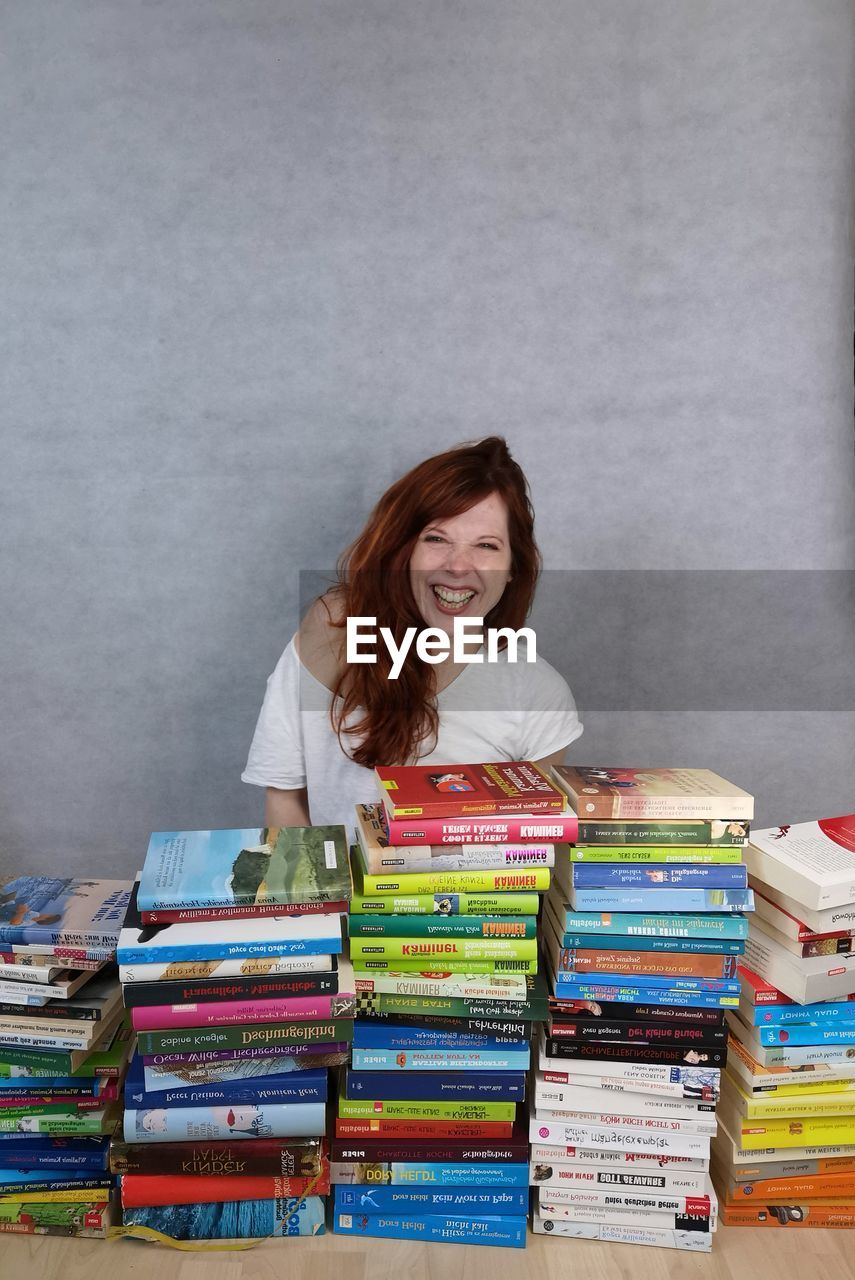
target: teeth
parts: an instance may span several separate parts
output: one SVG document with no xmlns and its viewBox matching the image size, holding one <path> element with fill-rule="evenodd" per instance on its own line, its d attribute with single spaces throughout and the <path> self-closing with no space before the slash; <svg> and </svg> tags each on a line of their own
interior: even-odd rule
<svg viewBox="0 0 855 1280">
<path fill-rule="evenodd" d="M 435 593 L 444 604 L 451 605 L 459 605 L 467 602 L 474 597 L 475 592 L 471 590 L 459 591 L 451 591 L 445 588 L 434 586 L 433 589 Z"/>
</svg>

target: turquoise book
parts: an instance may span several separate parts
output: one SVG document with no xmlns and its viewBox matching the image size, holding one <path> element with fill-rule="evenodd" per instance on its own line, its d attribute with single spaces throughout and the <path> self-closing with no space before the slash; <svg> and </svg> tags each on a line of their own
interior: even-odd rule
<svg viewBox="0 0 855 1280">
<path fill-rule="evenodd" d="M 195 908 L 214 908 L 336 903 L 349 901 L 352 891 L 345 826 L 234 829 L 154 832 L 151 836 L 138 890 L 138 910 L 146 912 Z"/>
</svg>

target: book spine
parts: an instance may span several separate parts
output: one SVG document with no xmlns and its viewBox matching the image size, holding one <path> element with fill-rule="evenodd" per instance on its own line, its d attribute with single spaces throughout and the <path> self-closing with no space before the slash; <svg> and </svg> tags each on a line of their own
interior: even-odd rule
<svg viewBox="0 0 855 1280">
<path fill-rule="evenodd" d="M 352 1036 L 352 1019 L 311 1021 L 282 1024 L 262 1024 L 252 1027 L 219 1027 L 139 1032 L 138 1038 L 138 1052 L 144 1056 L 197 1051 L 203 1049 L 236 1049 L 319 1043 L 349 1042 Z"/>
<path fill-rule="evenodd" d="M 529 1144 L 524 1138 L 515 1141 L 483 1139 L 466 1147 L 458 1143 L 424 1140 L 394 1141 L 390 1139 L 371 1139 L 364 1141 L 335 1137 L 330 1142 L 330 1160 L 336 1163 L 357 1162 L 361 1164 L 398 1163 L 410 1162 L 445 1165 L 474 1162 L 511 1162 L 524 1163 L 528 1160 Z"/>
<path fill-rule="evenodd" d="M 658 822 L 714 823 L 749 822 L 753 819 L 754 802 L 751 796 L 646 796 L 630 790 L 617 795 L 613 794 L 589 795 L 575 797 L 584 808 L 586 821 L 597 820 L 613 821 Z M 667 811 L 667 818 L 661 819 L 662 812 Z"/>
<path fill-rule="evenodd" d="M 588 1090 L 564 1089 L 560 1086 L 539 1082 L 535 1090 L 535 1103 L 538 1115 L 567 1123 L 645 1132 L 692 1134 L 712 1138 L 716 1132 L 716 1119 L 710 1115 L 691 1118 L 687 1115 L 688 1105 L 671 1099 L 651 1098 L 646 1101 L 652 1115 L 640 1115 L 630 1108 L 634 1101 L 631 1094 L 606 1101 L 623 1104 L 612 1110 L 602 1110 L 603 1100 L 596 1089 Z M 666 1112 L 664 1107 L 674 1107 L 673 1114 Z M 575 1093 L 579 1094 L 578 1104 L 572 1100 Z M 655 1104 L 664 1110 L 655 1112 Z"/>
<path fill-rule="evenodd" d="M 577 889 L 571 890 L 571 904 L 576 911 L 609 912 L 641 911 L 650 913 L 671 911 L 680 913 L 705 912 L 741 912 L 753 910 L 753 891 L 749 889 L 664 889 L 619 890 Z"/>
<path fill-rule="evenodd" d="M 388 895 L 452 895 L 467 892 L 477 894 L 510 891 L 518 893 L 547 891 L 550 884 L 550 868 L 540 868 L 420 873 L 403 876 L 399 873 L 374 875 L 363 873 L 358 891 L 363 897 L 367 894 Z"/>
<path fill-rule="evenodd" d="M 530 1183 L 540 1188 L 540 1203 L 548 1196 L 551 1203 L 609 1205 L 613 1196 L 628 1205 L 656 1210 L 671 1209 L 676 1212 L 709 1212 L 713 1202 L 703 1193 L 708 1181 L 707 1173 L 686 1174 L 621 1172 L 617 1170 L 584 1165 L 575 1166 L 558 1164 L 546 1165 L 541 1161 L 550 1159 L 543 1153 L 551 1149 L 539 1147 L 530 1164 Z"/>
<path fill-rule="evenodd" d="M 727 915 L 693 915 L 625 913 L 589 913 L 573 912 L 564 902 L 560 906 L 551 892 L 546 901 L 560 931 L 575 934 L 616 934 L 621 936 L 695 939 L 744 940 L 748 937 L 749 919 L 739 914 Z"/>
<path fill-rule="evenodd" d="M 564 989 L 555 992 L 554 1007 L 562 1008 L 576 1001 L 592 1001 L 598 1003 L 656 1004 L 668 1008 L 688 1008 L 695 1007 L 719 1010 L 736 1008 L 740 1002 L 737 994 L 723 994 L 707 989 L 702 991 L 682 988 L 652 988 L 616 985 L 612 982 L 606 983 L 581 982 L 571 984 L 565 979 L 561 985 Z"/>
<path fill-rule="evenodd" d="M 742 847 L 716 847 L 658 846 L 654 845 L 634 847 L 629 845 L 605 846 L 572 846 L 569 851 L 569 860 L 573 863 L 671 864 L 717 865 L 717 866 L 738 864 L 742 862 Z"/>
<path fill-rule="evenodd" d="M 124 1174 L 121 1183 L 121 1200 L 123 1208 L 232 1201 L 265 1200 L 276 1198 L 299 1198 L 309 1195 L 318 1196 L 330 1194 L 329 1171 L 327 1167 L 315 1177 L 246 1176 L 200 1177 L 162 1174 Z"/>
<path fill-rule="evenodd" d="M 352 1048 L 352 1064 L 355 1070 L 391 1070 L 395 1068 L 417 1071 L 450 1071 L 484 1069 L 499 1071 L 504 1070 L 527 1070 L 530 1064 L 530 1053 L 528 1049 L 519 1052 L 507 1051 L 475 1051 L 457 1052 L 445 1050 L 416 1049 L 403 1051 L 399 1049 Z"/>
<path fill-rule="evenodd" d="M 355 966 L 364 960 L 380 958 L 446 962 L 454 960 L 475 960 L 484 961 L 509 959 L 536 960 L 538 943 L 536 939 L 492 938 L 479 939 L 475 938 L 368 938 L 353 936 L 350 945 L 350 956 Z"/>
<path fill-rule="evenodd" d="M 528 1047 L 531 1029 L 526 1023 L 489 1023 L 474 1019 L 456 1021 L 452 1019 L 438 1018 L 429 1025 L 409 1025 L 399 1020 L 386 1022 L 382 1017 L 375 1021 L 354 1021 L 353 1048 L 390 1050 L 413 1049 L 468 1051 L 494 1051 L 503 1050 L 518 1051 Z"/>
<path fill-rule="evenodd" d="M 796 1120 L 782 1118 L 778 1120 L 762 1119 L 742 1120 L 734 1136 L 744 1150 L 750 1151 L 759 1149 L 801 1147 L 805 1145 L 850 1145 L 855 1143 L 855 1122 L 851 1115 L 844 1117 L 825 1117 L 819 1116 Z"/>
<path fill-rule="evenodd" d="M 571 1059 L 594 1058 L 604 1061 L 634 1061 L 659 1065 L 700 1065 L 722 1067 L 726 1064 L 727 1052 L 726 1047 L 706 1046 L 700 1049 L 687 1047 L 683 1044 L 662 1044 L 648 1045 L 629 1043 L 592 1044 L 547 1038 L 545 1042 L 546 1057 Z"/>
<path fill-rule="evenodd" d="M 601 1170 L 628 1171 L 635 1173 L 664 1173 L 671 1177 L 686 1174 L 701 1178 L 704 1187 L 708 1178 L 709 1158 L 689 1157 L 670 1154 L 650 1153 L 646 1155 L 628 1151 L 581 1148 L 574 1146 L 545 1144 L 541 1139 L 532 1139 L 530 1161 L 543 1162 L 562 1169 L 570 1167 L 586 1169 L 593 1174 Z"/>
<path fill-rule="evenodd" d="M 261 979 L 274 979 L 281 974 L 286 981 L 323 974 L 335 976 L 336 960 L 331 954 L 312 956 L 288 956 L 281 958 L 265 957 L 250 959 L 184 961 L 172 963 L 144 963 L 119 966 L 119 979 L 125 988 L 128 984 L 175 983 Z"/>
<path fill-rule="evenodd" d="M 416 1162 L 411 1160 L 368 1167 L 357 1161 L 331 1162 L 331 1182 L 360 1186 L 405 1186 L 409 1194 L 418 1188 L 429 1192 L 451 1187 L 519 1188 L 528 1188 L 528 1161 L 510 1162 L 467 1162 L 457 1159 L 449 1162 Z"/>
<path fill-rule="evenodd" d="M 757 1035 L 762 1046 L 793 1045 L 819 1045 L 827 1043 L 855 1044 L 855 1022 L 840 1022 L 835 1024 L 793 1024 L 785 1026 L 777 1026 L 761 1025 L 757 1027 Z"/>
<path fill-rule="evenodd" d="M 739 981 L 727 978 L 721 979 L 681 976 L 670 974 L 643 973 L 638 976 L 644 987 L 635 989 L 645 991 L 643 998 L 660 998 L 655 993 L 666 990 L 702 994 L 731 995 L 735 1000 L 729 1007 L 735 1007 L 739 1000 Z M 598 986 L 604 989 L 621 977 L 610 970 L 575 973 L 566 969 L 554 973 L 554 995 L 559 998 L 580 998 L 577 991 L 582 987 Z"/>
<path fill-rule="evenodd" d="M 144 924 L 211 922 L 222 920 L 267 918 L 311 914 L 347 914 L 348 900 L 320 898 L 312 901 L 285 903 L 257 903 L 250 905 L 220 905 L 202 902 L 155 905 L 144 909 L 140 903 L 140 917 Z"/>
<path fill-rule="evenodd" d="M 506 995 L 491 998 L 415 995 L 397 993 L 369 994 L 361 994 L 357 1008 L 358 1019 L 390 1016 L 403 1020 L 433 1016 L 455 1019 L 479 1020 L 485 1023 L 509 1020 L 530 1022 L 542 1020 L 546 1015 L 546 998 L 510 1000 Z"/>
<path fill-rule="evenodd" d="M 253 1238 L 311 1236 L 324 1232 L 325 1202 L 321 1196 L 310 1196 L 303 1199 L 272 1199 L 222 1202 L 210 1204 L 128 1207 L 122 1212 L 125 1234 L 133 1234 L 134 1226 L 144 1226 L 175 1240 L 249 1239 Z"/>
<path fill-rule="evenodd" d="M 441 817 L 421 818 L 415 823 L 410 819 L 391 819 L 385 823 L 390 845 L 406 847 L 411 845 L 452 846 L 479 844 L 517 844 L 522 842 L 575 843 L 578 835 L 578 820 L 575 814 L 566 811 L 549 815 L 473 817 L 463 819 L 445 816 Z"/>
<path fill-rule="evenodd" d="M 525 1076 L 523 1071 L 502 1073 L 498 1071 L 447 1073 L 438 1077 L 430 1073 L 420 1074 L 416 1071 L 395 1073 L 375 1069 L 360 1071 L 350 1068 L 345 1071 L 344 1099 L 383 1099 L 387 1097 L 396 1101 L 413 1100 L 424 1100 L 432 1102 L 511 1102 L 522 1101 L 525 1095 Z"/>
<path fill-rule="evenodd" d="M 337 995 L 249 1001 L 229 1001 L 179 1005 L 154 1005 L 131 1008 L 131 1023 L 135 1030 L 160 1030 L 175 1027 L 203 1027 L 270 1023 L 352 1017 L 355 1009 L 355 996 Z"/>
<path fill-rule="evenodd" d="M 663 1156 L 672 1155 L 696 1157 L 705 1160 L 709 1158 L 710 1137 L 677 1132 L 649 1131 L 624 1128 L 613 1125 L 607 1127 L 547 1120 L 535 1116 L 530 1122 L 530 1138 L 532 1142 L 540 1142 L 563 1147 L 582 1147 L 608 1151 L 620 1151 L 637 1154 Z"/>
<path fill-rule="evenodd" d="M 21 1196 L 30 1193 L 37 1193 L 38 1197 L 48 1197 L 57 1193 L 70 1192 L 81 1200 L 91 1193 L 95 1199 L 108 1199 L 112 1191 L 112 1180 L 108 1175 L 79 1177 L 44 1178 L 32 1176 L 32 1171 L 26 1170 L 13 1180 L 9 1178 L 9 1171 L 4 1171 L 0 1178 L 0 1196 L 16 1199 Z"/>
<path fill-rule="evenodd" d="M 424 973 L 410 972 L 366 975 L 358 972 L 355 976 L 356 994 L 364 993 L 421 997 L 454 997 L 466 1000 L 512 1000 L 515 996 L 522 1001 L 527 993 L 524 976 L 507 975 L 492 982 L 486 976 L 482 982 L 478 977 L 452 973 L 443 977 L 434 977 Z"/>
<path fill-rule="evenodd" d="M 715 979 L 726 979 L 736 975 L 736 958 L 731 956 L 715 956 L 684 954 L 676 952 L 627 951 L 598 949 L 557 948 L 557 977 L 561 978 L 564 973 L 634 975 L 647 975 L 665 977 L 701 977 Z"/>
<path fill-rule="evenodd" d="M 427 915 L 435 918 L 462 915 L 487 916 L 536 916 L 541 902 L 537 893 L 499 893 L 494 895 L 462 893 L 442 894 L 420 894 L 412 893 L 372 895 L 356 892 L 349 905 L 351 915 L 369 914 L 404 915 Z"/>
<path fill-rule="evenodd" d="M 488 844 L 433 847 L 430 853 L 419 853 L 400 847 L 361 846 L 366 870 L 373 875 L 396 873 L 411 874 L 434 873 L 453 873 L 459 870 L 498 870 L 530 866 L 551 867 L 555 866 L 555 844 Z"/>
<path fill-rule="evenodd" d="M 438 917 L 431 915 L 415 915 L 396 917 L 362 915 L 349 917 L 348 932 L 351 939 L 374 937 L 397 939 L 420 937 L 513 940 L 534 939 L 537 935 L 536 918 L 532 916 L 515 918 L 499 918 L 476 916 Z"/>
<path fill-rule="evenodd" d="M 343 1140 L 361 1140 L 371 1138 L 379 1141 L 478 1142 L 489 1140 L 510 1140 L 516 1130 L 512 1121 L 466 1121 L 357 1118 L 338 1117 L 335 1121 L 335 1138 Z"/>
<path fill-rule="evenodd" d="M 456 957 L 436 957 L 441 962 L 441 971 L 460 974 L 536 974 L 538 967 L 537 958 L 525 959 L 472 959 L 474 958 Z M 371 972 L 421 973 L 432 957 L 426 955 L 414 958 L 389 957 L 385 959 L 364 956 L 354 956 L 355 972 L 359 978 Z"/>
<path fill-rule="evenodd" d="M 100 1135 L 107 1131 L 115 1117 L 107 1117 L 103 1111 L 91 1111 L 78 1114 L 69 1113 L 40 1115 L 31 1115 L 27 1122 L 27 1132 L 59 1137 L 69 1136 Z M 20 1131 L 21 1119 L 12 1115 L 0 1114 L 0 1133 L 16 1133 Z"/>
<path fill-rule="evenodd" d="M 613 847 L 626 845 L 674 847 L 685 846 L 741 847 L 746 844 L 749 832 L 747 822 L 727 824 L 722 832 L 720 823 L 709 820 L 641 820 L 637 821 L 586 819 L 579 820 L 578 836 L 574 844 Z"/>
<path fill-rule="evenodd" d="M 442 1190 L 422 1190 L 388 1184 L 384 1186 L 357 1187 L 336 1185 L 335 1190 L 335 1211 L 360 1213 L 385 1214 L 420 1212 L 428 1214 L 455 1213 L 518 1215 L 527 1215 L 529 1195 L 527 1187 L 513 1188 L 496 1188 L 473 1186 Z"/>
<path fill-rule="evenodd" d="M 590 949 L 607 942 L 609 950 L 632 951 L 641 951 L 645 953 L 670 952 L 685 955 L 742 955 L 745 944 L 740 940 L 734 940 L 644 937 L 613 935 L 601 939 L 594 935 L 564 932 L 557 939 L 563 949 Z"/>
<path fill-rule="evenodd" d="M 125 1106 L 141 1109 L 164 1107 L 229 1106 L 233 1107 L 301 1102 L 324 1102 L 327 1096 L 327 1083 L 325 1075 L 322 1083 L 314 1082 L 305 1086 L 298 1083 L 305 1073 L 295 1072 L 296 1085 L 288 1083 L 271 1087 L 264 1084 L 265 1077 L 257 1077 L 253 1087 L 231 1088 L 216 1084 L 202 1084 L 181 1089 L 168 1089 L 148 1091 L 126 1081 L 124 1092 Z"/>
<path fill-rule="evenodd" d="M 549 1036 L 553 1038 L 606 1043 L 613 1041 L 636 1041 L 646 1044 L 660 1042 L 705 1045 L 727 1045 L 728 1032 L 724 1026 L 688 1025 L 677 1023 L 652 1023 L 598 1019 L 571 1021 L 550 1019 L 548 1026 Z"/>
<path fill-rule="evenodd" d="M 847 1198 L 855 1201 L 855 1179 L 851 1171 L 840 1175 L 782 1178 L 762 1177 L 750 1182 L 731 1182 L 726 1185 L 727 1201 L 755 1200 L 759 1197 L 781 1200 L 787 1200 L 791 1203 L 799 1203 L 802 1199 L 823 1198 Z"/>
<path fill-rule="evenodd" d="M 753 1226 L 795 1228 L 828 1228 L 849 1229 L 855 1227 L 855 1201 L 836 1206 L 796 1205 L 780 1205 L 768 1204 L 763 1207 L 755 1206 L 749 1207 L 722 1204 L 720 1222 L 726 1226 Z"/>
<path fill-rule="evenodd" d="M 321 1144 L 319 1138 L 309 1138 L 302 1142 L 259 1137 L 250 1143 L 229 1138 L 215 1143 L 186 1141 L 178 1143 L 128 1143 L 114 1136 L 110 1146 L 110 1169 L 113 1174 L 131 1174 L 183 1176 L 197 1179 L 260 1176 L 275 1178 L 314 1178 L 325 1168 L 321 1155 Z"/>
<path fill-rule="evenodd" d="M 606 1088 L 610 1093 L 641 1092 L 646 1095 L 700 1100 L 716 1102 L 720 1092 L 719 1069 L 628 1064 L 600 1064 L 593 1062 L 568 1063 L 554 1060 L 543 1054 L 538 1058 L 538 1066 L 544 1081 L 582 1088 Z"/>
<path fill-rule="evenodd" d="M 161 1053 L 141 1056 L 145 1068 L 173 1066 L 184 1070 L 208 1063 L 233 1062 L 238 1065 L 259 1058 L 268 1059 L 273 1055 L 283 1063 L 300 1061 L 309 1063 L 309 1067 L 300 1069 L 312 1069 L 312 1058 L 347 1053 L 348 1042 L 321 1043 L 313 1042 L 299 1045 L 248 1047 L 244 1049 L 205 1050 L 176 1053 Z M 290 1070 L 299 1068 L 295 1065 L 279 1068 Z M 316 1065 L 322 1066 L 333 1065 L 325 1062 Z"/>
<path fill-rule="evenodd" d="M 404 1216 L 396 1211 L 388 1216 L 336 1211 L 333 1216 L 333 1229 L 336 1234 L 353 1235 L 373 1238 L 410 1239 L 451 1242 L 473 1245 L 481 1244 L 507 1247 L 524 1248 L 526 1243 L 527 1217 L 486 1216 L 482 1218 L 408 1214 Z"/>
<path fill-rule="evenodd" d="M 344 1119 L 388 1118 L 397 1119 L 481 1121 L 514 1121 L 516 1114 L 516 1102 L 447 1102 L 418 1099 L 377 1100 L 370 1098 L 355 1099 L 339 1098 L 339 1116 Z"/>
<path fill-rule="evenodd" d="M 202 959 L 219 960 L 233 958 L 245 960 L 268 956 L 275 957 L 286 955 L 318 955 L 339 954 L 342 949 L 341 938 L 330 937 L 325 939 L 273 939 L 266 941 L 231 943 L 213 941 L 196 941 L 183 943 L 151 942 L 144 945 L 134 945 L 129 941 L 118 946 L 116 953 L 119 965 L 134 965 L 144 963 L 171 963 L 187 961 L 197 962 Z"/>
<path fill-rule="evenodd" d="M 324 1132 L 325 1108 L 324 1103 L 286 1103 L 244 1106 L 236 1109 L 228 1106 L 140 1109 L 125 1109 L 123 1121 L 123 1134 L 125 1141 L 130 1143 L 182 1141 L 195 1136 L 203 1125 L 213 1142 L 224 1139 L 251 1139 L 261 1136 L 284 1137 L 310 1137 Z"/>
<path fill-rule="evenodd" d="M 707 865 L 677 864 L 652 867 L 617 864 L 613 865 L 576 861 L 571 864 L 571 884 L 577 888 L 609 889 L 615 887 L 654 889 L 661 885 L 675 887 L 709 889 L 748 888 L 747 871 L 744 865 Z"/>
<path fill-rule="evenodd" d="M 624 1021 L 665 1022 L 686 1025 L 724 1026 L 724 1010 L 695 1006 L 674 1006 L 648 1003 L 598 1002 L 599 1010 L 596 1015 L 592 1014 L 589 1001 L 555 1000 L 550 1003 L 551 1016 L 559 1020 L 567 1018 L 618 1020 Z"/>
<path fill-rule="evenodd" d="M 792 1005 L 769 1006 L 769 1007 L 746 1005 L 744 1010 L 749 1016 L 745 1016 L 742 1005 L 740 1007 L 740 1017 L 751 1024 L 759 1026 L 794 1027 L 807 1024 L 823 1026 L 840 1022 L 855 1021 L 855 1004 L 849 1000 L 811 1006 L 808 1012 L 804 1006 Z"/>
<path fill-rule="evenodd" d="M 189 1003 L 208 1003 L 220 1001 L 303 998 L 335 994 L 338 989 L 338 972 L 298 975 L 289 979 L 248 978 L 218 981 L 214 979 L 184 982 L 159 981 L 136 983 L 123 988 L 123 999 L 126 1007 L 153 1005 L 179 1005 Z"/>
</svg>

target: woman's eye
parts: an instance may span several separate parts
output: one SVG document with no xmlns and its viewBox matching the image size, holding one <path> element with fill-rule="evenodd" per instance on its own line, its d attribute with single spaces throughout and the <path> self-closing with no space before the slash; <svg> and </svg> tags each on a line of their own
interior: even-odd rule
<svg viewBox="0 0 855 1280">
<path fill-rule="evenodd" d="M 442 537 L 439 535 L 425 535 L 425 541 L 443 541 Z"/>
<path fill-rule="evenodd" d="M 481 546 L 489 550 L 498 551 L 499 549 L 498 547 L 492 544 L 482 543 Z"/>
</svg>

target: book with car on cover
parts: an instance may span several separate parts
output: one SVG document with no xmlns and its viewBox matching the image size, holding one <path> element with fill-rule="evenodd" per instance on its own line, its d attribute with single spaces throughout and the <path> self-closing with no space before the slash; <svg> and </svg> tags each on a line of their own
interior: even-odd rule
<svg viewBox="0 0 855 1280">
<path fill-rule="evenodd" d="M 752 820 L 755 802 L 751 795 L 707 769 L 654 768 L 650 769 L 612 768 L 554 765 L 551 772 L 552 779 L 567 795 L 579 819 Z"/>
<path fill-rule="evenodd" d="M 567 808 L 565 795 L 539 766 L 529 761 L 517 762 L 500 761 L 494 763 L 439 766 L 433 765 L 390 767 L 376 767 L 375 773 L 388 820 L 415 817 L 445 817 L 513 813 L 563 812 Z"/>
<path fill-rule="evenodd" d="M 152 912 L 161 909 L 195 908 L 338 902 L 351 898 L 351 887 L 346 834 L 344 826 L 299 827 L 153 832 L 138 887 L 137 904 L 139 911 Z"/>
</svg>

